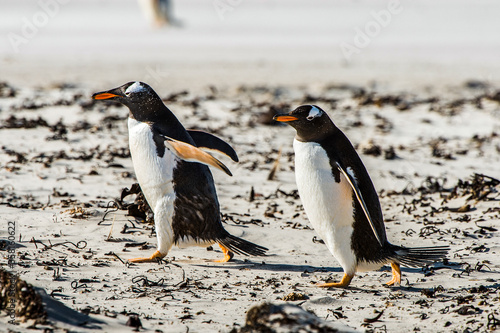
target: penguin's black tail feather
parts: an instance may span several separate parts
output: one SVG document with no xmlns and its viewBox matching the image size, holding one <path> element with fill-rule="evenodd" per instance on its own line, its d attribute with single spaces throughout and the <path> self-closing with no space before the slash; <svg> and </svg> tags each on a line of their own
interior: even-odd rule
<svg viewBox="0 0 500 333">
<path fill-rule="evenodd" d="M 232 235 L 228 234 L 223 238 L 217 239 L 217 242 L 233 252 L 241 255 L 260 256 L 265 256 L 268 249 L 259 245 L 253 243 Z"/>
<path fill-rule="evenodd" d="M 424 247 L 409 248 L 401 247 L 397 246 L 394 250 L 394 255 L 391 256 L 393 260 L 397 261 L 404 266 L 411 267 L 420 267 L 431 264 L 442 259 L 446 257 L 447 254 L 450 249 L 448 246 Z"/>
</svg>

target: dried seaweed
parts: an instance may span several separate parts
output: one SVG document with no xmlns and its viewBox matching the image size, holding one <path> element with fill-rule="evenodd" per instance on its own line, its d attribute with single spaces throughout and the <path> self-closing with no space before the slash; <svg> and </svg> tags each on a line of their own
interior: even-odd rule
<svg viewBox="0 0 500 333">
<path fill-rule="evenodd" d="M 151 224 L 152 222 L 154 225 L 154 214 L 146 200 L 144 195 L 138 183 L 134 183 L 130 188 L 126 188 L 122 189 L 120 198 L 117 202 L 121 210 L 127 210 L 129 215 L 145 221 Z M 133 203 L 128 204 L 124 203 L 123 199 L 130 195 L 132 195 L 136 193 L 136 197 Z"/>
<path fill-rule="evenodd" d="M 382 311 L 376 311 L 377 315 L 375 317 L 371 318 L 366 318 L 363 320 L 365 324 L 366 323 L 373 323 L 379 321 L 382 316 L 384 312 L 384 310 L 380 310 Z"/>
<path fill-rule="evenodd" d="M 500 185 L 500 180 L 483 174 L 474 173 L 470 180 L 459 180 L 451 192 L 447 199 L 468 196 L 466 200 L 470 200 L 483 201 L 488 200 L 489 194 L 498 192 L 497 186 Z"/>
<path fill-rule="evenodd" d="M 81 249 L 79 250 L 86 248 L 87 244 L 86 240 L 82 240 L 76 243 L 76 244 L 72 242 L 68 241 L 61 242 L 53 244 L 52 243 L 50 239 L 48 241 L 49 245 L 47 245 L 43 242 L 39 240 L 37 240 L 33 237 L 29 242 L 34 244 L 36 248 L 38 248 L 37 244 L 39 244 L 43 245 L 42 251 L 46 251 L 55 247 L 60 246 L 64 246 L 68 249 L 67 244 L 71 244 L 76 249 Z"/>
<path fill-rule="evenodd" d="M 35 320 L 35 323 L 41 324 L 45 324 L 47 316 L 41 297 L 35 290 L 31 284 L 29 284 L 15 275 L 0 268 L 0 310 L 11 312 L 12 307 L 10 305 L 13 300 L 15 305 L 14 309 L 16 319 L 24 322 L 29 319 Z"/>
<path fill-rule="evenodd" d="M 3 82 L 0 82 L 0 98 L 9 98 L 16 97 L 17 93 L 17 89 L 12 86 L 6 82 L 5 81 L 1 81 Z"/>
<path fill-rule="evenodd" d="M 291 292 L 283 297 L 282 300 L 285 301 L 294 301 L 305 300 L 309 299 L 309 297 L 303 293 Z"/>
<path fill-rule="evenodd" d="M 265 105 L 266 108 L 267 106 L 267 110 L 263 112 L 259 113 L 257 123 L 265 125 L 280 126 L 281 124 L 273 119 L 274 116 L 279 113 L 285 113 L 291 111 L 291 107 L 290 104 L 286 103 L 281 103 L 277 104 Z"/>
<path fill-rule="evenodd" d="M 129 318 L 126 323 L 126 326 L 132 327 L 135 329 L 132 331 L 139 331 L 140 328 L 143 328 L 141 321 L 138 315 L 136 314 L 131 314 L 129 317 Z"/>
<path fill-rule="evenodd" d="M 18 118 L 14 115 L 10 115 L 7 119 L 3 120 L 1 126 L 0 124 L 0 129 L 4 128 L 7 129 L 16 129 L 20 128 L 29 129 L 40 127 L 50 127 L 46 120 L 39 116 L 35 119 L 28 119 L 24 117 Z"/>
<path fill-rule="evenodd" d="M 295 332 L 314 333 L 312 332 L 330 333 L 339 332 L 339 329 L 330 326 L 328 322 L 322 320 L 312 313 L 306 311 L 295 305 L 276 305 L 269 303 L 265 303 L 253 307 L 248 310 L 244 327 L 231 329 L 231 333 L 248 333 L 252 332 L 269 333 L 273 333 L 278 331 L 283 332 Z"/>
</svg>

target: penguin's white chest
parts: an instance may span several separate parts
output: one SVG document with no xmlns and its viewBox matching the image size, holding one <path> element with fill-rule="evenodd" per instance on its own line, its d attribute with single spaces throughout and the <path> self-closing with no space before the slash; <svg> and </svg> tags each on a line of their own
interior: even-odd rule
<svg viewBox="0 0 500 333">
<path fill-rule="evenodd" d="M 129 118 L 128 121 L 130 150 L 136 177 L 139 183 L 147 201 L 154 213 L 155 225 L 158 241 L 158 250 L 163 254 L 167 254 L 173 244 L 174 236 L 174 232 L 172 228 L 172 222 L 175 212 L 174 202 L 176 197 L 173 185 L 173 174 L 178 162 L 178 158 L 169 150 L 165 148 L 163 157 L 158 156 L 156 145 L 153 139 L 153 132 L 148 124 Z M 188 237 L 182 240 L 177 244 L 183 247 L 194 245 L 205 245 L 205 243 L 193 240 Z M 208 246 L 213 243 L 207 243 Z"/>
<path fill-rule="evenodd" d="M 128 122 L 130 151 L 135 172 L 137 179 L 146 198 L 152 209 L 154 210 L 160 199 L 167 195 L 174 196 L 173 181 L 173 174 L 176 164 L 176 156 L 166 148 L 162 157 L 158 156 L 156 146 L 153 140 L 153 133 L 147 123 L 142 122 L 129 118 Z"/>
<path fill-rule="evenodd" d="M 351 247 L 351 239 L 354 221 L 353 192 L 346 178 L 341 173 L 339 184 L 335 180 L 329 158 L 325 150 L 316 142 L 302 142 L 294 139 L 295 163 L 295 172 L 297 185 L 303 206 L 308 218 L 316 231 L 324 241 L 330 251 L 336 258 L 347 273 L 354 273 L 356 266 L 356 259 Z"/>
</svg>

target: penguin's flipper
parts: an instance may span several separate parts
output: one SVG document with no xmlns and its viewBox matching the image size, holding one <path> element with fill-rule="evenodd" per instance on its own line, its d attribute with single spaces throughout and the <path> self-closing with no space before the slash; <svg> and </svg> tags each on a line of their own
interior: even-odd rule
<svg viewBox="0 0 500 333">
<path fill-rule="evenodd" d="M 188 133 L 194 141 L 199 148 L 204 148 L 218 151 L 226 155 L 231 158 L 235 162 L 239 162 L 238 156 L 233 148 L 227 143 L 221 139 L 209 133 L 203 131 L 195 130 L 187 130 Z"/>
<path fill-rule="evenodd" d="M 355 177 L 341 167 L 341 166 L 337 161 L 337 167 L 340 172 L 344 175 L 354 192 L 358 201 L 362 208 L 364 213 L 379 244 L 383 247 L 383 243 L 381 239 L 376 230 L 375 225 L 369 213 L 368 209 L 364 200 L 361 192 L 357 184 Z"/>
<path fill-rule="evenodd" d="M 232 176 L 232 174 L 226 166 L 221 162 L 213 156 L 190 144 L 176 140 L 166 136 L 163 136 L 165 145 L 165 147 L 174 153 L 177 157 L 186 161 L 192 162 L 196 162 L 216 167 L 223 171 L 230 176 Z"/>
</svg>

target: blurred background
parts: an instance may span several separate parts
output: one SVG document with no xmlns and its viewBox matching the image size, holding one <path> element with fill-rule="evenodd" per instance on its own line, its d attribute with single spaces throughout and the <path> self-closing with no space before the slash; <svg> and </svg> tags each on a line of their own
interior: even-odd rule
<svg viewBox="0 0 500 333">
<path fill-rule="evenodd" d="M 157 89 L 197 89 L 212 85 L 220 87 L 247 84 L 291 85 L 295 86 L 333 83 L 365 84 L 374 82 L 396 89 L 432 85 L 453 85 L 471 79 L 497 84 L 500 80 L 500 2 L 492 0 L 472 1 L 407 1 L 247 0 L 173 0 L 168 23 L 154 18 L 144 6 L 145 0 L 0 0 L 0 80 L 17 85 L 34 86 L 57 82 L 68 82 L 93 88 L 115 86 L 131 80 L 144 80 Z"/>
</svg>

